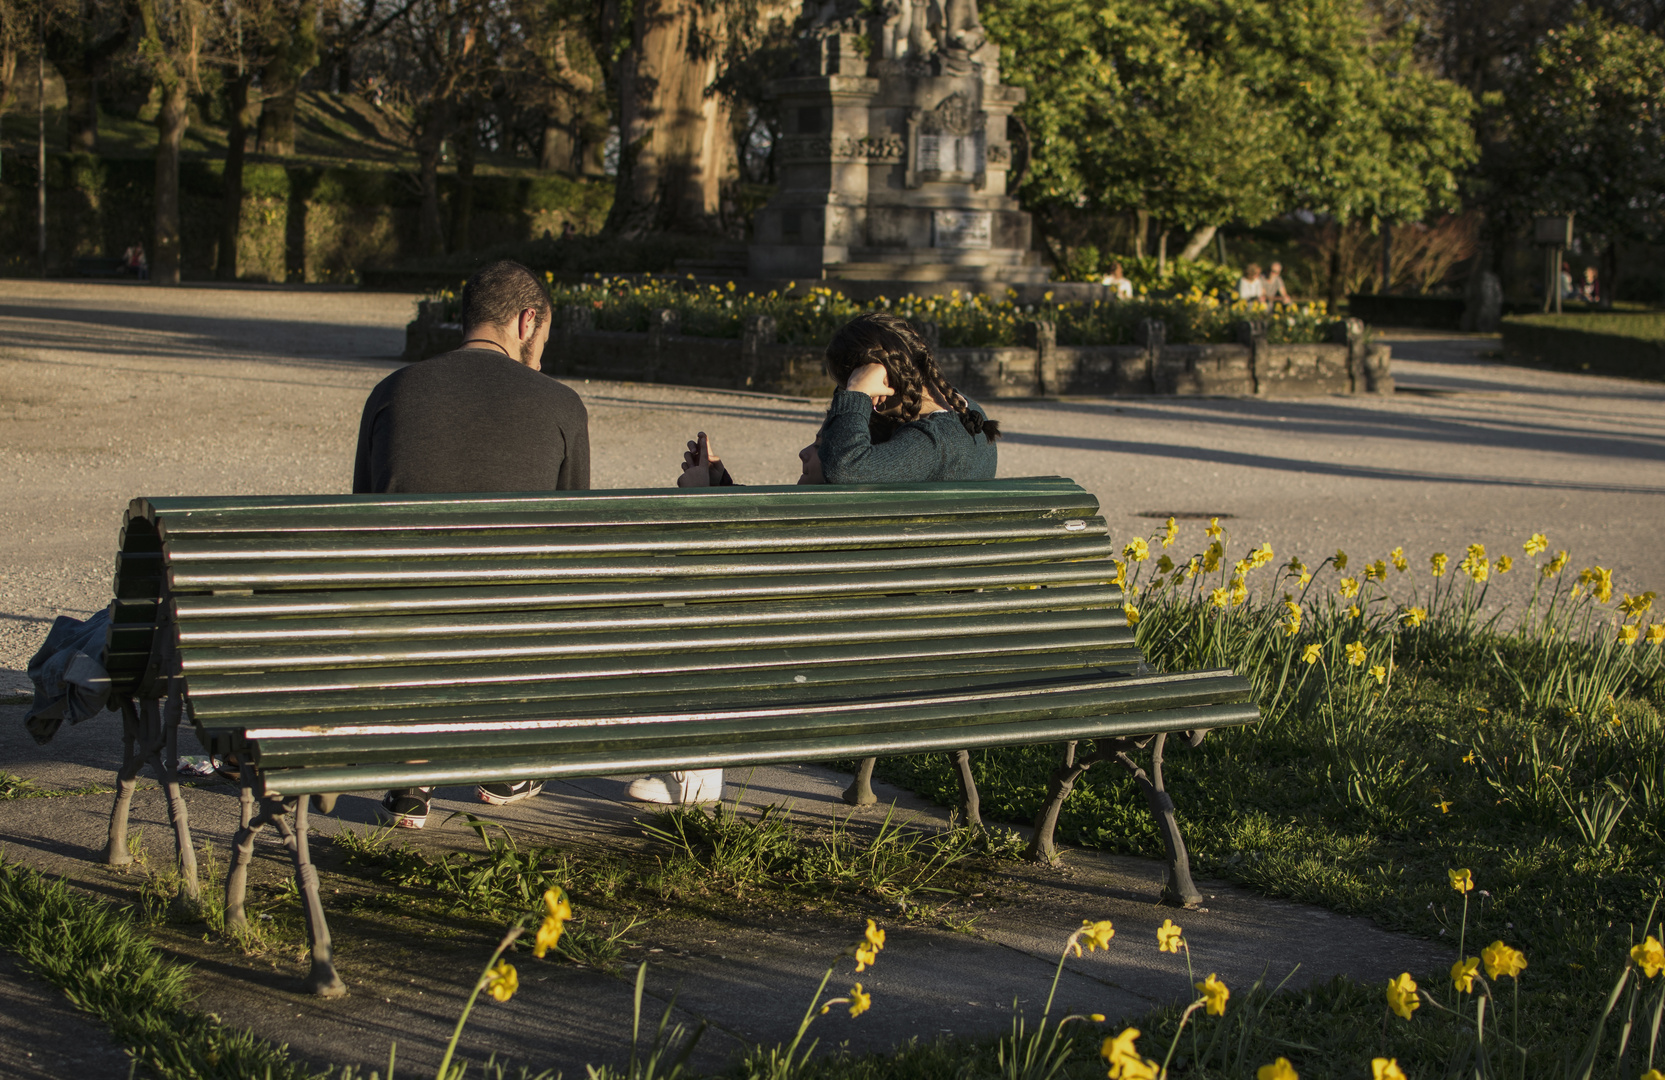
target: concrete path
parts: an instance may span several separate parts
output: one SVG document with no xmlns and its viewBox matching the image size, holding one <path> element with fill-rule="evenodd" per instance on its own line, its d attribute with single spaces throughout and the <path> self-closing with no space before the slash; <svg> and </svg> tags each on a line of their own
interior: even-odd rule
<svg viewBox="0 0 1665 1080">
<path fill-rule="evenodd" d="M 1516 552 L 1524 535 L 1542 529 L 1579 562 L 1612 566 L 1619 587 L 1635 591 L 1665 583 L 1665 550 L 1653 538 L 1665 510 L 1665 385 L 1504 367 L 1489 358 L 1496 339 L 1406 335 L 1393 337 L 1401 392 L 1388 398 L 1076 400 L 992 403 L 1003 425 L 1002 475 L 1071 475 L 1098 494 L 1114 530 L 1128 537 L 1153 531 L 1169 513 L 1230 516 L 1234 548 L 1263 540 L 1315 562 L 1338 547 L 1374 557 L 1401 543 L 1418 559 L 1480 539 L 1495 553 Z M 0 287 L 0 689 L 17 702 L 25 665 L 56 613 L 87 613 L 105 604 L 121 511 L 133 495 L 346 491 L 360 406 L 368 389 L 395 367 L 411 297 L 324 290 L 156 288 L 7 281 Z M 1013 870 L 966 936 L 892 922 L 892 945 L 869 979 L 876 1008 L 858 1021 L 833 1013 L 817 1030 L 824 1042 L 877 1050 L 911 1037 L 1005 1031 L 1014 997 L 1034 1015 L 1063 936 L 1084 918 L 1112 917 L 1120 931 L 1113 950 L 1070 963 L 1059 1004 L 1126 1017 L 1185 992 L 1181 969 L 1151 948 L 1160 870 L 1153 863 L 1073 853 L 1069 873 Z M 482 953 L 479 940 L 437 941 L 415 929 L 409 945 L 365 946 L 344 956 L 352 996 L 329 1004 L 294 995 L 298 966 L 287 956 L 251 962 L 176 930 L 166 940 L 197 967 L 203 1007 L 261 1031 L 316 1060 L 380 1062 L 395 1037 L 411 1067 L 434 1061 Z M 649 961 L 653 992 L 714 1023 L 702 1062 L 715 1067 L 739 1041 L 783 1039 L 824 966 L 860 929 L 811 912 L 717 925 L 699 918 L 660 920 L 629 935 Z M 644 385 L 579 383 L 590 409 L 596 487 L 669 485 L 685 438 L 706 429 L 743 482 L 789 482 L 821 412 L 815 402 Z M 1298 960 L 1301 981 L 1343 972 L 1368 979 L 1447 963 L 1443 951 L 1322 912 L 1208 884 L 1209 910 L 1183 916 L 1199 965 L 1245 987 L 1269 962 L 1276 977 Z M 583 1062 L 618 1061 L 630 987 L 618 977 L 569 966 L 537 965 L 513 1004 L 483 1006 L 467 1042 L 471 1057 L 495 1051 L 575 1075 Z M 8 853 L 110 897 L 132 898 L 139 880 L 99 866 L 108 795 L 0 801 L 0 840 Z M 0 708 L 0 767 L 60 790 L 106 781 L 115 766 L 114 719 L 105 715 L 38 749 L 24 737 L 14 705 Z M 617 781 L 559 786 L 500 816 L 549 841 L 577 845 L 642 843 Z M 794 799 L 806 814 L 832 813 L 839 778 L 811 768 L 758 772 L 748 800 Z M 227 788 L 208 785 L 189 795 L 197 837 L 224 846 L 236 810 Z M 134 816 L 157 860 L 167 856 L 160 798 L 141 794 Z M 372 803 L 352 796 L 317 831 L 363 827 Z M 428 831 L 420 844 L 471 843 L 468 833 Z M 268 849 L 258 873 L 276 882 L 283 867 Z M 6 1013 L 33 1008 L 26 997 L 0 995 Z M 3 1038 L 27 1054 L 25 1030 L 12 1024 Z M 1183 547 L 1200 547 L 1200 522 L 1188 522 Z M 97 1067 L 64 1066 L 59 1075 L 100 1076 Z"/>
</svg>

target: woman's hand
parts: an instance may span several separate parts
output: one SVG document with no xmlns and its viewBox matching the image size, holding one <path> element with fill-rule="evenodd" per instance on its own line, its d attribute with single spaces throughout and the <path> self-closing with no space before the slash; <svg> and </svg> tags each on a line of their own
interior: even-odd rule
<svg viewBox="0 0 1665 1080">
<path fill-rule="evenodd" d="M 850 374 L 846 388 L 851 391 L 866 394 L 871 398 L 875 409 L 879 408 L 883 402 L 896 394 L 888 380 L 888 372 L 883 364 L 872 363 L 857 368 Z"/>
<path fill-rule="evenodd" d="M 683 488 L 692 487 L 720 486 L 728 470 L 711 450 L 710 441 L 706 433 L 699 432 L 696 441 L 690 441 L 684 454 L 681 474 L 676 485 Z"/>
</svg>

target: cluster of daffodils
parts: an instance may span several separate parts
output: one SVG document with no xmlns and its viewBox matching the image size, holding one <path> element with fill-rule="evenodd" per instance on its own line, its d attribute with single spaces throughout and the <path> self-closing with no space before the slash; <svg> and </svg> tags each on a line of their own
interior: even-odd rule
<svg viewBox="0 0 1665 1080">
<path fill-rule="evenodd" d="M 875 920 L 868 918 L 863 940 L 854 946 L 851 954 L 856 962 L 856 972 L 859 974 L 875 964 L 879 953 L 885 946 L 886 934 L 884 930 L 877 927 Z M 862 983 L 855 982 L 845 997 L 831 999 L 821 1005 L 819 1012 L 824 1016 L 834 1005 L 847 1005 L 852 1018 L 859 1016 L 871 1007 L 871 994 L 865 991 Z"/>
<path fill-rule="evenodd" d="M 564 932 L 565 924 L 573 918 L 572 908 L 563 890 L 556 886 L 545 891 L 542 898 L 544 917 L 535 935 L 533 953 L 536 958 L 543 959 L 550 950 L 556 948 Z M 512 998 L 519 988 L 518 974 L 513 965 L 500 958 L 486 968 L 478 986 L 499 1002 L 506 1002 Z M 510 936 L 509 941 L 520 932 L 518 927 Z"/>
<path fill-rule="evenodd" d="M 1164 1080 L 1181 1032 L 1194 1014 L 1200 1010 L 1211 1016 L 1224 1016 L 1230 995 L 1229 987 L 1214 972 L 1192 985 L 1198 996 L 1186 1009 L 1164 1060 L 1160 1063 L 1143 1055 L 1136 1046 L 1142 1031 L 1129 1026 L 1117 1035 L 1104 1038 L 1099 1054 L 1108 1063 L 1110 1080 Z M 1185 954 L 1188 968 L 1190 964 L 1189 946 L 1182 929 L 1169 918 L 1156 931 L 1159 953 Z M 1082 935 L 1106 949 L 1114 932 L 1110 921 L 1095 922 L 1088 921 L 1070 940 L 1072 945 Z M 1261 1080 L 1273 1075 L 1277 1080 L 1299 1080 L 1288 1061 L 1280 1058 L 1277 1062 L 1260 1070 Z M 1287 1070 L 1268 1074 L 1267 1069 Z M 1095 1015 L 1092 1019 L 1103 1020 L 1102 1016 Z"/>
</svg>

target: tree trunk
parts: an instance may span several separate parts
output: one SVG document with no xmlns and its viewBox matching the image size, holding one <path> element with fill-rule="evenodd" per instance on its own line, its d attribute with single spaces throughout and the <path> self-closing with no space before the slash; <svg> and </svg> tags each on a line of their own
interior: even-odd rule
<svg viewBox="0 0 1665 1080">
<path fill-rule="evenodd" d="M 714 231 L 724 184 L 738 175 L 728 107 L 722 96 L 705 94 L 716 76 L 717 50 L 704 48 L 702 42 L 721 28 L 701 25 L 701 18 L 720 19 L 721 15 L 704 15 L 697 0 L 637 0 L 635 39 L 620 68 L 620 166 L 608 231 L 634 236 L 655 230 Z"/>
<path fill-rule="evenodd" d="M 287 156 L 295 153 L 295 119 L 301 79 L 318 61 L 317 38 L 317 0 L 304 0 L 297 7 L 292 21 L 285 28 L 284 36 L 261 73 L 263 100 L 258 129 L 257 148 L 262 153 Z"/>
<path fill-rule="evenodd" d="M 155 121 L 159 136 L 155 164 L 155 227 L 152 257 L 150 261 L 152 283 L 175 286 L 180 280 L 181 244 L 179 194 L 179 156 L 183 135 L 188 124 L 187 87 L 182 79 L 162 88 L 161 106 Z"/>
<path fill-rule="evenodd" d="M 1198 258 L 1215 236 L 1218 226 L 1208 225 L 1200 227 L 1193 231 L 1187 240 L 1178 257 L 1187 260 L 1194 260 Z"/>
<path fill-rule="evenodd" d="M 1150 213 L 1145 210 L 1138 210 L 1135 215 L 1136 221 L 1134 233 L 1134 256 L 1141 259 L 1145 257 L 1150 226 Z"/>
<path fill-rule="evenodd" d="M 1167 272 L 1167 252 L 1168 230 L 1162 223 L 1157 223 L 1159 231 L 1157 253 L 1159 278 L 1165 276 Z"/>
<path fill-rule="evenodd" d="M 228 117 L 227 150 L 223 173 L 223 209 L 216 275 L 220 281 L 235 281 L 238 276 L 238 246 L 240 234 L 240 217 L 244 191 L 243 180 L 248 124 L 249 93 L 253 74 L 245 74 L 228 79 L 225 88 Z"/>
<path fill-rule="evenodd" d="M 1599 283 L 1600 291 L 1600 307 L 1610 309 L 1616 301 L 1620 270 L 1620 253 L 1616 239 L 1610 239 L 1603 256 L 1602 279 Z"/>
<path fill-rule="evenodd" d="M 428 256 L 444 254 L 444 234 L 440 206 L 438 170 L 446 131 L 435 116 L 419 134 L 416 143 L 419 171 L 420 204 L 419 215 L 419 246 L 422 254 Z"/>
<path fill-rule="evenodd" d="M 88 71 L 81 71 L 72 78 L 65 74 L 66 102 L 66 149 L 70 151 L 97 154 L 99 147 L 98 135 L 99 127 L 97 92 L 97 77 Z"/>
<path fill-rule="evenodd" d="M 1382 245 L 1380 271 L 1380 283 L 1377 292 L 1385 296 L 1391 292 L 1392 280 L 1392 228 L 1391 224 L 1383 223 L 1381 233 L 1381 241 Z"/>
<path fill-rule="evenodd" d="M 464 117 L 454 141 L 457 160 L 454 190 L 451 205 L 450 252 L 462 252 L 470 250 L 470 236 L 473 198 L 473 183 L 476 149 L 473 129 L 477 119 L 470 109 Z"/>
<path fill-rule="evenodd" d="M 1333 228 L 1334 241 L 1329 254 L 1327 293 L 1328 311 L 1334 315 L 1339 309 L 1342 298 L 1342 261 L 1341 257 L 1342 227 L 1338 222 Z"/>
</svg>

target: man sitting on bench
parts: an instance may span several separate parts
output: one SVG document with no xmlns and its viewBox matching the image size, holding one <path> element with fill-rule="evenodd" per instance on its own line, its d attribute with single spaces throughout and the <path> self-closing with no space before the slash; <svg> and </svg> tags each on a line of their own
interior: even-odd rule
<svg viewBox="0 0 1665 1080">
<path fill-rule="evenodd" d="M 475 273 L 461 292 L 464 338 L 459 349 L 399 369 L 373 388 L 363 410 L 354 471 L 353 493 L 471 493 L 589 489 L 589 447 L 586 409 L 577 392 L 540 373 L 542 352 L 550 334 L 552 305 L 541 280 L 523 265 L 507 260 L 490 264 Z M 399 827 L 424 827 L 432 789 L 391 790 L 382 801 L 385 818 Z M 542 792 L 541 781 L 481 785 L 476 791 L 480 800 L 502 806 Z"/>
</svg>

